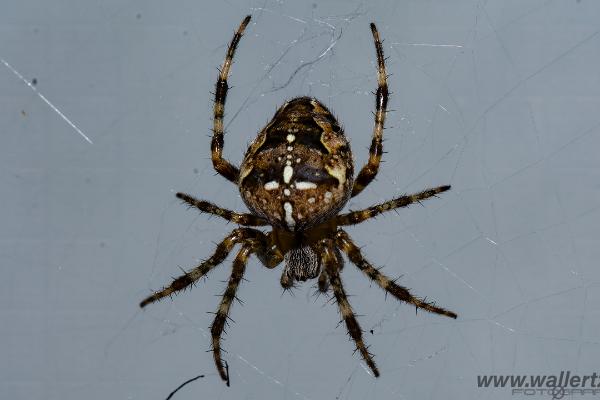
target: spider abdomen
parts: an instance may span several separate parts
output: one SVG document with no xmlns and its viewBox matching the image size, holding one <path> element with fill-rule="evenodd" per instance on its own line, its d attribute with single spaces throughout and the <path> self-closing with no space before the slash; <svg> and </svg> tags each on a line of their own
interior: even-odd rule
<svg viewBox="0 0 600 400">
<path fill-rule="evenodd" d="M 352 155 L 349 144 L 340 125 L 327 108 L 315 98 L 299 97 L 288 102 L 279 109 L 271 121 L 259 134 L 247 151 L 242 165 L 238 184 L 243 200 L 253 212 L 268 220 L 270 224 L 291 231 L 303 231 L 334 215 L 342 208 L 349 198 L 353 184 L 353 166 Z"/>
</svg>

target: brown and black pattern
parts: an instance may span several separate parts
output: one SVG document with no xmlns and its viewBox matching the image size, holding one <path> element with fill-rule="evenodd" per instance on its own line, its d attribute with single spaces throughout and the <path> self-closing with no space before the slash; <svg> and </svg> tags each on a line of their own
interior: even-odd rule
<svg viewBox="0 0 600 400">
<path fill-rule="evenodd" d="M 353 242 L 347 233 L 340 229 L 336 236 L 336 244 L 346 253 L 350 260 L 354 264 L 373 281 L 378 284 L 381 288 L 395 297 L 399 300 L 413 305 L 418 308 L 434 313 L 444 315 L 456 319 L 458 314 L 440 307 L 435 306 L 433 303 L 429 303 L 412 295 L 409 290 L 401 286 L 397 285 L 394 281 L 383 274 L 376 268 L 371 265 L 362 255 L 360 250 Z"/>
<path fill-rule="evenodd" d="M 336 224 L 340 226 L 357 224 L 374 217 L 382 213 L 396 209 L 396 208 L 405 207 L 411 204 L 427 199 L 450 189 L 451 185 L 447 185 L 425 190 L 415 194 L 407 195 L 376 205 L 372 206 L 364 210 L 354 211 L 344 214 L 338 215 L 336 218 Z"/>
<path fill-rule="evenodd" d="M 229 45 L 225 60 L 220 70 L 220 74 L 215 86 L 213 134 L 211 146 L 212 158 L 213 165 L 216 171 L 231 182 L 237 183 L 239 173 L 239 169 L 223 158 L 222 155 L 224 144 L 224 126 L 223 122 L 224 112 L 227 94 L 229 88 L 227 80 L 236 49 L 246 27 L 250 21 L 251 16 L 246 16 L 240 25 Z"/>
<path fill-rule="evenodd" d="M 227 209 L 218 206 L 210 202 L 196 199 L 192 196 L 184 193 L 177 193 L 176 197 L 193 207 L 197 207 L 200 211 L 218 216 L 232 222 L 245 226 L 261 226 L 268 225 L 267 221 L 253 214 L 243 213 L 237 213 Z"/>
<path fill-rule="evenodd" d="M 191 286 L 215 267 L 223 262 L 236 244 L 249 242 L 264 248 L 267 240 L 263 232 L 249 228 L 237 228 L 218 244 L 216 249 L 213 255 L 196 267 L 177 278 L 168 286 L 146 298 L 139 304 L 142 308 L 165 297 L 172 295 Z"/>
<path fill-rule="evenodd" d="M 329 279 L 341 316 L 345 323 L 350 336 L 355 343 L 357 349 L 370 369 L 371 369 L 376 378 L 379 376 L 379 371 L 374 361 L 372 356 L 364 342 L 362 336 L 363 332 L 359 324 L 348 300 L 339 274 L 340 266 L 340 259 L 333 247 L 333 241 L 326 239 L 322 241 L 321 250 L 321 254 L 323 266 L 327 272 Z"/>
<path fill-rule="evenodd" d="M 291 100 L 282 106 L 248 149 L 242 163 L 239 184 L 240 193 L 245 203 L 252 212 L 268 220 L 271 225 L 294 232 L 304 231 L 338 213 L 348 200 L 353 186 L 353 165 L 350 145 L 340 125 L 330 111 L 316 99 L 308 97 L 300 97 Z M 292 207 L 291 216 L 295 222 L 293 227 L 287 223 L 284 205 L 287 201 Z M 292 170 L 290 180 L 286 182 L 284 172 L 287 164 Z M 314 189 L 301 190 L 297 183 L 315 185 Z M 278 186 L 269 188 L 269 183 Z"/>
<path fill-rule="evenodd" d="M 329 277 L 325 268 L 322 268 L 318 278 L 318 282 L 317 287 L 319 292 L 323 293 L 327 293 L 330 286 L 329 281 Z"/>
<path fill-rule="evenodd" d="M 362 191 L 377 175 L 382 153 L 382 140 L 388 96 L 384 55 L 380 37 L 375 25 L 371 24 L 378 64 L 375 122 L 368 162 L 360 171 L 355 181 L 353 158 L 349 142 L 340 124 L 326 106 L 315 98 L 299 97 L 290 100 L 282 106 L 249 146 L 239 170 L 223 158 L 223 117 L 228 88 L 227 80 L 236 48 L 250 20 L 248 15 L 242 22 L 230 43 L 215 87 L 213 136 L 211 146 L 213 167 L 220 175 L 235 183 L 250 213 L 239 213 L 183 193 L 176 193 L 179 199 L 204 213 L 215 215 L 244 227 L 236 228 L 218 244 L 213 254 L 206 260 L 173 280 L 169 285 L 147 297 L 140 304 L 140 308 L 189 288 L 225 260 L 237 244 L 240 248 L 234 260 L 230 277 L 211 326 L 213 356 L 220 377 L 230 386 L 228 366 L 222 359 L 221 338 L 227 325 L 229 314 L 250 255 L 255 254 L 264 267 L 271 269 L 285 263 L 279 283 L 286 290 L 301 282 L 317 278 L 318 294 L 332 292 L 349 334 L 365 362 L 377 378 L 379 371 L 363 339 L 363 333 L 347 298 L 340 276 L 344 263 L 341 251 L 368 277 L 397 299 L 434 313 L 456 318 L 456 314 L 412 295 L 408 290 L 382 274 L 367 261 L 341 226 L 358 224 L 382 213 L 424 200 L 450 189 L 448 185 L 425 190 L 419 193 L 403 196 L 362 210 L 339 214 L 348 200 Z M 246 226 L 271 226 L 271 231 L 263 232 Z"/>
<path fill-rule="evenodd" d="M 221 357 L 221 335 L 223 334 L 231 307 L 234 299 L 236 299 L 236 293 L 245 271 L 247 261 L 250 255 L 253 251 L 252 245 L 247 244 L 242 246 L 234 260 L 232 270 L 227 287 L 223 294 L 213 322 L 210 328 L 212 339 L 212 347 L 214 360 L 221 378 L 229 384 L 229 377 Z"/>
<path fill-rule="evenodd" d="M 374 125 L 372 142 L 370 147 L 368 162 L 360 171 L 356 178 L 352 192 L 352 197 L 358 195 L 377 175 L 383 151 L 382 141 L 389 94 L 387 83 L 387 76 L 385 64 L 385 59 L 382 44 L 375 24 L 371 23 L 370 25 L 375 44 L 378 66 L 378 86 L 376 94 L 376 110 L 374 115 L 375 125 Z"/>
</svg>

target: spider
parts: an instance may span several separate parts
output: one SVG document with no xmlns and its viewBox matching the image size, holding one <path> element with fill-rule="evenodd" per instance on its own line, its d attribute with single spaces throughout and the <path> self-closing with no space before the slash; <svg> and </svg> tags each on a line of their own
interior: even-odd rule
<svg viewBox="0 0 600 400">
<path fill-rule="evenodd" d="M 456 318 L 457 314 L 412 295 L 408 290 L 383 274 L 365 259 L 360 249 L 342 227 L 357 224 L 388 211 L 430 198 L 450 189 L 449 185 L 427 189 L 415 194 L 405 195 L 362 210 L 340 213 L 347 201 L 362 192 L 376 177 L 383 151 L 382 140 L 388 97 L 387 77 L 382 44 L 375 23 L 370 24 L 376 50 L 378 87 L 376 93 L 374 126 L 368 161 L 354 179 L 353 158 L 349 143 L 340 125 L 328 109 L 316 98 L 298 97 L 285 103 L 251 143 L 239 169 L 223 158 L 224 136 L 223 119 L 226 98 L 229 86 L 227 81 L 236 48 L 251 18 L 247 15 L 232 38 L 216 84 L 214 96 L 214 122 L 211 148 L 213 165 L 216 172 L 236 185 L 250 213 L 237 213 L 183 193 L 175 194 L 179 199 L 202 212 L 216 215 L 241 226 L 235 229 L 217 245 L 215 252 L 207 259 L 140 303 L 140 308 L 190 287 L 225 260 L 236 244 L 241 246 L 235 257 L 230 277 L 211 326 L 213 357 L 220 377 L 229 385 L 228 367 L 221 357 L 221 339 L 236 292 L 243 277 L 249 256 L 255 254 L 265 267 L 271 269 L 284 262 L 280 283 L 285 290 L 293 287 L 295 282 L 318 278 L 318 292 L 327 293 L 331 290 L 347 329 L 359 352 L 376 378 L 379 371 L 362 337 L 362 331 L 345 293 L 340 274 L 343 267 L 342 252 L 369 278 L 384 290 L 399 300 L 430 312 Z M 272 230 L 266 233 L 251 227 L 271 226 Z"/>
</svg>

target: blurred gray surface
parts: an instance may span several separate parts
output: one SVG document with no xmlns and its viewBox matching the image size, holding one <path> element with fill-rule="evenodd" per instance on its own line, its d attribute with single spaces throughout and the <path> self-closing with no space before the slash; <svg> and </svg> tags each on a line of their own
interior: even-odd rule
<svg viewBox="0 0 600 400">
<path fill-rule="evenodd" d="M 598 370 L 600 317 L 600 209 L 600 167 L 599 2 L 590 1 L 380 1 L 280 2 L 39 1 L 5 2 L 0 20 L 0 399 L 163 399 L 182 382 L 202 373 L 206 376 L 181 390 L 175 399 L 501 399 L 510 397 L 509 389 L 478 389 L 477 374 L 558 374 L 562 369 L 586 375 Z M 357 166 L 367 159 L 376 84 L 374 48 L 367 23 L 375 20 L 385 41 L 391 97 L 383 167 L 376 182 L 348 205 L 353 209 L 435 185 L 451 183 L 453 190 L 423 204 L 348 229 L 372 262 L 416 292 L 460 314 L 456 321 L 421 312 L 387 297 L 349 264 L 342 277 L 383 376 L 371 378 L 347 337 L 335 307 L 306 283 L 291 295 L 281 295 L 278 270 L 266 270 L 253 258 L 239 294 L 245 306 L 235 305 L 225 344 L 233 385 L 227 389 L 217 376 L 210 352 L 209 324 L 230 271 L 230 259 L 191 291 L 141 311 L 136 306 L 143 297 L 204 257 L 235 226 L 185 209 L 173 196 L 180 190 L 237 210 L 245 209 L 234 186 L 214 174 L 210 161 L 211 91 L 233 30 L 248 12 L 254 16 L 236 56 L 227 106 L 225 155 L 239 163 L 246 145 L 286 99 L 307 94 L 319 98 L 337 114 L 352 142 Z"/>
</svg>

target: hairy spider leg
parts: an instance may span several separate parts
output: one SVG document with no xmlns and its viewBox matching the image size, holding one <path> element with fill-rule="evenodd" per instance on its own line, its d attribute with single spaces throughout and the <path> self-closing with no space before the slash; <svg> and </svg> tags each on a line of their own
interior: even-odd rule
<svg viewBox="0 0 600 400">
<path fill-rule="evenodd" d="M 376 93 L 376 110 L 374 114 L 374 122 L 373 135 L 371 145 L 369 151 L 369 158 L 367 164 L 362 167 L 354 182 L 351 196 L 353 197 L 359 194 L 364 188 L 370 184 L 377 175 L 383 151 L 382 141 L 389 94 L 387 83 L 387 75 L 385 65 L 385 59 L 381 41 L 375 24 L 371 22 L 370 26 L 372 33 L 376 50 L 378 67 L 378 87 Z"/>
<path fill-rule="evenodd" d="M 268 225 L 268 221 L 252 214 L 244 213 L 238 213 L 218 206 L 210 202 L 197 199 L 190 195 L 183 193 L 177 193 L 176 197 L 193 207 L 197 208 L 202 212 L 216 215 L 228 221 L 236 223 L 240 225 L 249 226 L 263 226 Z"/>
<path fill-rule="evenodd" d="M 352 211 L 348 213 L 339 215 L 336 217 L 336 224 L 339 226 L 352 225 L 357 224 L 374 217 L 382 213 L 412 204 L 427 199 L 450 189 L 451 185 L 447 185 L 428 189 L 421 192 L 414 194 L 402 196 L 398 198 L 379 204 L 370 207 L 366 209 L 356 211 Z"/>
<path fill-rule="evenodd" d="M 418 308 L 434 313 L 457 319 L 457 314 L 453 312 L 437 306 L 433 303 L 420 299 L 414 296 L 404 287 L 397 285 L 393 280 L 381 273 L 378 269 L 374 267 L 365 259 L 360 250 L 353 242 L 349 235 L 344 231 L 340 229 L 336 235 L 336 243 L 347 255 L 351 262 L 355 264 L 359 269 L 373 281 L 388 293 L 394 296 L 399 300 L 413 305 Z"/>
<path fill-rule="evenodd" d="M 224 332 L 228 317 L 233 301 L 236 297 L 236 293 L 245 271 L 247 261 L 249 257 L 254 251 L 253 244 L 245 244 L 238 252 L 233 262 L 232 270 L 227 287 L 223 294 L 213 322 L 210 328 L 212 339 L 212 348 L 215 364 L 221 378 L 229 385 L 229 377 L 221 357 L 221 336 Z"/>
<path fill-rule="evenodd" d="M 168 286 L 146 298 L 139 304 L 142 308 L 149 304 L 176 293 L 190 286 L 204 276 L 214 268 L 223 262 L 236 244 L 246 242 L 260 243 L 264 248 L 266 241 L 266 236 L 260 231 L 249 228 L 239 228 L 234 230 L 218 244 L 216 249 L 213 255 L 196 267 L 177 278 Z"/>
<path fill-rule="evenodd" d="M 318 278 L 318 282 L 317 287 L 319 292 L 323 293 L 327 293 L 329 289 L 330 285 L 330 279 L 328 274 L 326 268 L 322 267 Z M 343 269 L 345 264 L 341 252 L 339 248 L 334 246 L 333 249 L 337 258 L 337 266 L 340 273 Z"/>
<path fill-rule="evenodd" d="M 229 44 L 226 56 L 220 71 L 215 87 L 213 134 L 211 145 L 211 156 L 214 169 L 221 175 L 233 183 L 237 183 L 239 172 L 239 168 L 233 165 L 222 157 L 224 142 L 224 127 L 223 122 L 224 112 L 227 94 L 229 88 L 227 80 L 235 52 L 237 46 L 241 38 L 246 27 L 250 21 L 251 17 L 249 15 L 244 18 Z"/>
<path fill-rule="evenodd" d="M 323 267 L 320 272 L 318 279 L 318 288 L 319 292 L 323 293 L 327 293 L 327 292 L 329 288 L 329 276 L 326 270 L 327 269 Z"/>
<path fill-rule="evenodd" d="M 334 245 L 330 239 L 326 239 L 321 242 L 321 257 L 323 265 L 326 270 L 341 316 L 345 323 L 349 335 L 356 344 L 356 350 L 358 350 L 366 363 L 376 377 L 380 375 L 372 355 L 365 344 L 362 337 L 362 330 L 359 324 L 348 300 L 339 274 L 340 266 L 339 267 L 340 260 L 334 249 Z"/>
</svg>

